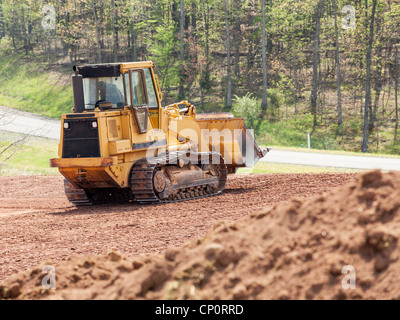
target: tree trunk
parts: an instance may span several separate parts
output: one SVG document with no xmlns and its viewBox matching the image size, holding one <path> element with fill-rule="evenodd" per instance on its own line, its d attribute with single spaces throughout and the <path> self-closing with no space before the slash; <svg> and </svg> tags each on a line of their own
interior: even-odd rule
<svg viewBox="0 0 400 320">
<path fill-rule="evenodd" d="M 112 23 L 113 41 L 113 60 L 114 62 L 118 62 L 118 40 L 117 36 L 116 17 L 116 10 L 115 1 L 113 0 L 111 0 L 112 19 Z"/>
<path fill-rule="evenodd" d="M 226 40 L 227 60 L 227 101 L 226 106 L 229 108 L 233 107 L 232 106 L 232 93 L 231 68 L 231 64 L 230 47 L 230 43 L 229 24 L 228 19 L 227 4 L 227 0 L 224 0 L 225 23 L 226 27 Z"/>
<path fill-rule="evenodd" d="M 311 97 L 311 111 L 313 115 L 313 129 L 315 129 L 317 122 L 317 94 L 319 86 L 318 71 L 319 64 L 320 60 L 319 50 L 320 32 L 320 21 L 322 9 L 325 0 L 319 0 L 316 12 L 316 26 L 314 38 L 313 68 L 312 86 Z"/>
<path fill-rule="evenodd" d="M 132 58 L 134 62 L 138 60 L 137 51 L 137 38 L 136 34 L 135 25 L 133 21 L 131 25 L 132 30 L 131 31 L 132 37 L 131 41 L 132 45 Z"/>
<path fill-rule="evenodd" d="M 368 152 L 368 116 L 371 97 L 371 63 L 372 49 L 374 33 L 374 25 L 375 15 L 377 0 L 373 0 L 373 5 L 371 18 L 369 40 L 367 50 L 366 62 L 367 66 L 366 89 L 365 99 L 364 114 L 363 142 L 362 147 L 362 152 Z"/>
<path fill-rule="evenodd" d="M 298 78 L 298 68 L 296 65 L 294 68 L 294 73 L 295 87 L 294 102 L 294 106 L 295 108 L 294 113 L 297 114 L 298 112 L 298 104 L 299 96 L 301 95 L 300 86 Z"/>
<path fill-rule="evenodd" d="M 375 64 L 376 68 L 375 69 L 374 83 L 375 97 L 374 106 L 372 109 L 372 100 L 369 107 L 370 116 L 369 114 L 369 131 L 372 131 L 374 129 L 377 116 L 377 111 L 383 84 L 383 77 L 382 73 L 383 63 L 382 55 L 383 57 L 383 52 L 382 44 L 378 42 L 380 44 L 376 45 L 375 54 L 377 58 Z M 381 27 L 379 16 L 377 16 L 375 22 L 376 29 L 375 29 L 378 35 Z"/>
<path fill-rule="evenodd" d="M 370 104 L 370 108 L 369 113 L 370 111 L 369 120 L 369 130 L 372 131 L 375 127 L 375 123 L 377 120 L 377 112 L 379 105 L 380 98 L 382 90 L 382 71 L 381 66 L 377 67 L 375 81 L 374 89 L 375 91 L 375 97 L 374 106 L 372 109 L 372 103 Z"/>
<path fill-rule="evenodd" d="M 5 36 L 4 15 L 3 17 L 2 7 L 2 0 L 0 0 L 0 39 L 1 39 Z"/>
<path fill-rule="evenodd" d="M 246 75 L 246 87 L 247 91 L 252 92 L 253 88 L 253 76 L 252 72 L 255 62 L 255 53 L 256 49 L 253 47 L 255 47 L 253 37 L 248 37 L 248 42 L 246 56 L 247 60 Z M 257 8 L 255 2 L 254 2 L 249 1 L 248 4 L 250 12 L 257 12 Z M 249 15 L 247 19 L 247 25 L 251 27 L 254 23 L 255 25 L 254 17 L 253 15 Z"/>
<path fill-rule="evenodd" d="M 98 63 L 102 63 L 102 58 L 100 42 L 100 33 L 99 29 L 97 16 L 95 7 L 95 3 L 94 0 L 92 0 L 92 7 L 95 23 L 96 31 L 97 41 L 97 45 Z"/>
<path fill-rule="evenodd" d="M 180 27 L 180 60 L 181 66 L 180 77 L 179 94 L 179 98 L 180 100 L 184 100 L 184 94 L 185 96 L 184 89 L 184 22 L 184 5 L 183 0 L 180 0 L 180 17 L 179 21 Z"/>
<path fill-rule="evenodd" d="M 267 76 L 266 55 L 266 7 L 265 9 L 266 4 L 266 0 L 262 0 L 262 56 L 263 62 L 262 60 L 263 74 L 263 85 L 262 102 L 261 106 L 264 117 L 265 115 L 268 107 L 267 96 Z"/>
<path fill-rule="evenodd" d="M 12 22 L 11 30 L 12 40 L 14 50 L 16 50 L 15 35 L 15 29 L 14 22 Z"/>
<path fill-rule="evenodd" d="M 210 7 L 208 3 L 206 5 L 206 10 L 203 15 L 204 19 L 205 33 L 205 47 L 206 53 L 205 51 L 206 56 L 205 60 L 205 73 L 203 70 L 201 85 L 201 101 L 202 109 L 204 112 L 204 107 L 205 95 L 208 93 L 211 86 L 210 79 L 210 45 L 209 37 L 210 39 Z"/>
<path fill-rule="evenodd" d="M 395 115 L 396 119 L 395 128 L 395 140 L 397 140 L 397 135 L 399 124 L 399 119 L 398 100 L 398 89 L 399 69 L 398 51 L 398 47 L 396 45 L 395 58 L 395 62 L 396 66 L 395 73 Z"/>
<path fill-rule="evenodd" d="M 21 23 L 22 27 L 22 32 L 24 41 L 24 45 L 25 55 L 28 55 L 28 48 L 27 33 L 26 28 L 25 17 L 23 5 L 21 7 L 21 13 L 22 19 Z"/>
<path fill-rule="evenodd" d="M 336 50 L 336 57 L 337 77 L 337 90 L 338 118 L 338 125 L 341 125 L 343 121 L 342 116 L 341 92 L 341 79 L 340 66 L 339 45 L 338 27 L 337 22 L 337 12 L 338 8 L 337 3 L 338 0 L 335 0 L 335 30 Z"/>
<path fill-rule="evenodd" d="M 192 2 L 192 12 L 191 23 L 193 30 L 193 32 L 196 32 L 197 26 L 197 6 L 195 2 Z"/>
<path fill-rule="evenodd" d="M 238 92 L 236 91 L 239 86 L 240 78 L 240 53 L 241 39 L 240 20 L 238 12 L 235 17 L 235 64 L 234 69 L 235 87 L 233 91 Z"/>
<path fill-rule="evenodd" d="M 254 57 L 253 42 L 250 38 L 249 43 L 246 56 L 247 56 L 247 68 L 246 72 L 247 82 L 247 90 L 250 91 L 252 90 L 252 76 L 251 71 L 254 65 L 255 58 L 254 60 Z"/>
</svg>

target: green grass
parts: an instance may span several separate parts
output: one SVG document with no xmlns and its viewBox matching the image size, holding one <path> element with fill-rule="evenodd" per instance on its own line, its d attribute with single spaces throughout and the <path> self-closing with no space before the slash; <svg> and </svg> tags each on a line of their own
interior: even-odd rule
<svg viewBox="0 0 400 320">
<path fill-rule="evenodd" d="M 361 172 L 361 170 L 340 168 L 308 166 L 287 164 L 271 163 L 259 162 L 252 168 L 242 168 L 237 171 L 238 174 L 247 174 L 251 173 L 254 174 L 277 173 L 321 173 L 342 172 L 350 173 L 357 172 Z"/>
<path fill-rule="evenodd" d="M 318 125 L 314 127 L 314 117 L 310 111 L 309 99 L 301 99 L 295 109 L 291 94 L 285 97 L 275 87 L 268 90 L 269 96 L 268 108 L 265 115 L 261 116 L 261 101 L 246 96 L 234 101 L 234 107 L 231 111 L 236 111 L 235 115 L 244 117 L 248 126 L 255 128 L 257 141 L 268 146 L 280 146 L 298 148 L 307 148 L 308 144 L 307 137 L 309 133 L 311 137 L 311 147 L 316 150 L 326 150 L 360 152 L 362 146 L 364 122 L 358 108 L 354 109 L 354 102 L 348 95 L 343 95 L 343 125 L 337 125 L 337 97 L 335 91 L 330 88 L 324 88 L 323 94 L 327 98 L 321 103 L 321 108 L 316 119 Z M 391 101 L 385 110 L 380 106 L 377 110 L 374 125 L 370 130 L 368 138 L 368 152 L 374 154 L 400 155 L 400 138 L 396 139 L 393 110 L 395 101 Z M 307 92 L 303 98 L 309 97 Z M 253 116 L 259 114 L 258 118 Z"/>
<path fill-rule="evenodd" d="M 57 68 L 56 72 L 49 70 L 45 64 L 39 62 L 21 55 L 5 55 L 0 52 L 0 104 L 5 106 L 55 118 L 59 118 L 62 113 L 66 113 L 70 111 L 73 105 L 72 87 L 70 84 L 70 72 L 62 68 Z"/>
<path fill-rule="evenodd" d="M 49 159 L 57 157 L 58 143 L 56 140 L 33 137 L 26 137 L 24 140 L 1 155 L 0 156 L 0 165 L 4 159 L 14 152 L 13 156 L 0 167 L 0 175 L 6 176 L 25 175 L 50 175 L 57 174 L 58 170 L 55 168 L 49 168 Z M 13 134 L 1 131 L 0 132 L 0 155 L 5 147 L 14 142 L 22 138 L 23 136 L 19 134 Z"/>
<path fill-rule="evenodd" d="M 273 150 L 291 151 L 298 152 L 312 153 L 327 154 L 341 155 L 350 156 L 371 157 L 390 158 L 396 159 L 400 159 L 400 155 L 395 155 L 379 153 L 372 153 L 352 152 L 336 150 L 323 150 L 317 149 L 299 148 L 291 147 L 273 146 L 269 146 L 267 147 L 272 147 Z"/>
<path fill-rule="evenodd" d="M 387 131 L 379 133 L 379 146 L 374 135 L 369 136 L 369 153 L 361 153 L 362 137 L 361 122 L 357 120 L 349 120 L 340 127 L 334 123 L 327 123 L 320 127 L 317 127 L 315 131 L 311 132 L 312 124 L 310 114 L 298 114 L 296 118 L 286 119 L 274 122 L 265 120 L 259 123 L 256 132 L 257 141 L 261 144 L 269 146 L 279 146 L 279 148 L 292 148 L 306 152 L 308 144 L 307 135 L 311 133 L 311 147 L 313 150 L 307 152 L 327 152 L 331 151 L 336 154 L 342 154 L 342 152 L 351 152 L 346 154 L 351 155 L 374 156 L 380 156 L 391 155 L 395 157 L 400 157 L 400 140 L 394 141 L 394 136 L 392 128 L 388 128 Z"/>
</svg>

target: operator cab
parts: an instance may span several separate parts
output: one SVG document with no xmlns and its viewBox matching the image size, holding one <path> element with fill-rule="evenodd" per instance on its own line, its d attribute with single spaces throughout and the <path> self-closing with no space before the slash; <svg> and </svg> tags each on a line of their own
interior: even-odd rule
<svg viewBox="0 0 400 320">
<path fill-rule="evenodd" d="M 151 62 L 140 62 L 138 63 L 106 64 L 90 65 L 79 67 L 74 66 L 75 76 L 73 76 L 74 102 L 74 113 L 81 113 L 87 111 L 102 111 L 124 109 L 127 107 L 132 110 L 136 118 L 141 133 L 147 132 L 147 121 L 150 112 L 155 123 L 158 123 L 159 106 L 161 102 L 157 95 L 155 78 L 153 74 Z"/>
</svg>

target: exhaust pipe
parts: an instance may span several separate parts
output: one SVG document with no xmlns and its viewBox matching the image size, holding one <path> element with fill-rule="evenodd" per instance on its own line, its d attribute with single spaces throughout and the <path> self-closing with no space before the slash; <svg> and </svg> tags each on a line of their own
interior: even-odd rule
<svg viewBox="0 0 400 320">
<path fill-rule="evenodd" d="M 83 86 L 83 79 L 82 75 L 79 74 L 79 69 L 75 66 L 74 65 L 73 69 L 75 73 L 76 74 L 72 76 L 72 83 L 74 99 L 74 113 L 82 113 L 85 109 L 84 95 Z"/>
</svg>

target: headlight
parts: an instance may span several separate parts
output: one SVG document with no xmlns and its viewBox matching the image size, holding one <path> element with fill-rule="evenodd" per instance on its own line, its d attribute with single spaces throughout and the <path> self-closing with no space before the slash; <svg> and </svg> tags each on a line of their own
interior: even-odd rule
<svg viewBox="0 0 400 320">
<path fill-rule="evenodd" d="M 97 128 L 98 126 L 98 125 L 97 121 L 93 121 L 91 124 L 92 128 Z"/>
<path fill-rule="evenodd" d="M 63 124 L 64 128 L 65 129 L 69 129 L 70 127 L 69 122 L 64 122 L 64 126 Z"/>
</svg>

